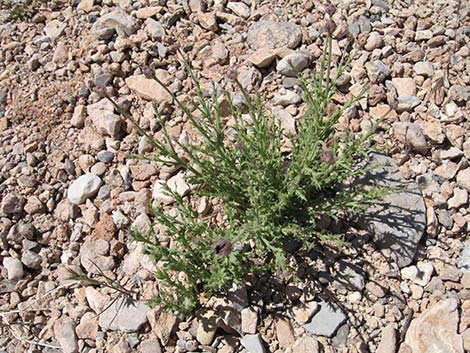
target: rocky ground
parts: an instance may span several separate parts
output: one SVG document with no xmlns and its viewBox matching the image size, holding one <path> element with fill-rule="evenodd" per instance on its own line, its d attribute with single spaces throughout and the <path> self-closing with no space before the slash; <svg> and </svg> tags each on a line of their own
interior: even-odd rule
<svg viewBox="0 0 470 353">
<path fill-rule="evenodd" d="M 153 264 L 142 252 L 142 245 L 132 241 L 127 230 L 132 226 L 145 231 L 152 225 L 146 204 L 159 196 L 153 186 L 171 178 L 178 191 L 187 192 L 182 175 L 146 161 L 130 158 L 134 154 L 152 153 L 151 147 L 108 102 L 92 91 L 94 86 L 101 85 L 125 107 L 147 132 L 158 135 L 152 104 L 172 111 L 171 97 L 144 77 L 140 68 L 151 63 L 157 68 L 157 75 L 182 99 L 190 95 L 192 85 L 180 62 L 190 62 L 208 95 L 213 84 L 232 93 L 231 76 L 235 70 L 241 83 L 250 91 L 259 91 L 288 134 L 294 132 L 304 105 L 293 69 L 305 72 L 315 67 L 324 44 L 325 4 L 319 1 L 125 0 L 0 1 L 0 351 L 11 352 L 250 352 L 296 353 L 341 352 L 413 353 L 470 351 L 470 239 L 470 213 L 468 195 L 470 191 L 469 84 L 470 80 L 468 2 L 440 0 L 335 0 L 333 55 L 345 54 L 351 61 L 347 73 L 341 77 L 335 102 L 340 103 L 367 88 L 367 95 L 344 115 L 337 128 L 362 133 L 377 123 L 376 139 L 392 158 L 386 174 L 400 184 L 409 181 L 410 188 L 385 202 L 396 209 L 374 209 L 365 216 L 365 228 L 341 252 L 311 253 L 310 261 L 298 262 L 301 283 L 272 278 L 264 282 L 255 279 L 233 290 L 227 298 L 211 298 L 204 313 L 182 319 L 144 304 L 158 288 L 152 275 Z M 125 288 L 136 293 L 132 299 L 106 287 L 72 282 L 68 269 L 91 276 L 100 275 L 94 264 Z M 191 132 L 183 115 L 176 110 L 168 122 L 171 136 L 182 137 Z"/>
</svg>

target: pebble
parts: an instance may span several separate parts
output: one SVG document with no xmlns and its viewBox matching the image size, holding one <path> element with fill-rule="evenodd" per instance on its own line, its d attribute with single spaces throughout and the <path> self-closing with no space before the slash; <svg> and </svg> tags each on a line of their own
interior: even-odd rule
<svg viewBox="0 0 470 353">
<path fill-rule="evenodd" d="M 138 95 L 143 98 L 153 101 L 158 104 L 168 103 L 172 101 L 171 95 L 158 83 L 155 80 L 146 78 L 144 75 L 137 75 L 128 77 L 125 81 L 130 90 L 134 91 Z M 157 76 L 162 76 L 165 74 L 163 73 Z"/>
<path fill-rule="evenodd" d="M 302 101 L 302 98 L 296 93 L 292 91 L 283 89 L 280 92 L 273 97 L 273 104 L 277 105 L 286 106 L 299 103 Z"/>
<path fill-rule="evenodd" d="M 44 28 L 44 31 L 46 35 L 50 40 L 54 42 L 55 41 L 62 35 L 64 31 L 67 26 L 67 24 L 62 22 L 58 20 L 53 20 L 49 22 L 48 22 Z"/>
<path fill-rule="evenodd" d="M 102 182 L 101 178 L 96 175 L 91 173 L 88 173 L 81 176 L 74 181 L 70 186 L 67 193 L 68 198 L 71 203 L 77 205 L 83 204 L 87 199 L 91 198 L 96 195 L 103 182 Z"/>
<path fill-rule="evenodd" d="M 424 62 L 420 61 L 420 62 L 415 63 L 413 67 L 414 71 L 417 75 L 420 75 L 426 77 L 431 77 L 434 75 L 434 71 L 433 64 L 430 62 Z"/>
<path fill-rule="evenodd" d="M 271 65 L 274 60 L 276 56 L 273 50 L 262 48 L 257 50 L 252 54 L 248 57 L 248 60 L 255 66 L 259 68 L 265 68 Z"/>
<path fill-rule="evenodd" d="M 247 5 L 242 2 L 233 2 L 231 1 L 227 3 L 226 7 L 238 16 L 243 17 L 241 18 L 247 19 L 249 18 L 251 13 L 250 9 Z"/>
<path fill-rule="evenodd" d="M 109 164 L 110 163 L 113 161 L 114 157 L 114 153 L 113 153 L 109 151 L 101 151 L 97 153 L 96 157 L 98 161 Z"/>
<path fill-rule="evenodd" d="M 131 16 L 127 14 L 122 10 L 118 9 L 106 14 L 98 19 L 92 27 L 92 31 L 101 39 L 109 39 L 116 31 L 119 36 L 129 36 L 133 34 L 137 29 L 137 23 L 135 19 Z"/>
<path fill-rule="evenodd" d="M 73 320 L 66 318 L 62 318 L 55 322 L 54 327 L 54 333 L 55 337 L 59 342 L 63 353 L 78 353 L 79 351 L 78 339 L 75 332 L 75 323 Z"/>
<path fill-rule="evenodd" d="M 243 333 L 252 334 L 256 334 L 258 322 L 258 312 L 251 307 L 249 307 L 247 308 L 242 309 L 241 314 L 241 330 Z"/>
<path fill-rule="evenodd" d="M 18 259 L 11 257 L 5 257 L 3 260 L 3 265 L 7 271 L 7 275 L 9 280 L 19 280 L 23 277 L 24 273 L 23 266 L 22 262 Z"/>
<path fill-rule="evenodd" d="M 457 184 L 461 187 L 468 191 L 470 191 L 470 168 L 466 168 L 466 169 L 459 171 L 456 177 Z"/>
<path fill-rule="evenodd" d="M 42 257 L 34 252 L 29 250 L 25 250 L 22 254 L 21 259 L 21 261 L 26 267 L 37 270 L 41 268 L 42 258 Z"/>
<path fill-rule="evenodd" d="M 431 262 L 423 262 L 421 261 L 415 266 L 406 267 L 401 269 L 401 274 L 404 279 L 408 279 L 417 284 L 423 287 L 427 285 L 431 278 L 434 271 L 434 268 Z"/>
</svg>

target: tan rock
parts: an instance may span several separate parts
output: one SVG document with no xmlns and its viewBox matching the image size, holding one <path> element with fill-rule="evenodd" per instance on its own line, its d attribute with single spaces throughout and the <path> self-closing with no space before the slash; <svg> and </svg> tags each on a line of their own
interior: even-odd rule
<svg viewBox="0 0 470 353">
<path fill-rule="evenodd" d="M 213 12 L 208 12 L 206 13 L 202 12 L 198 12 L 198 17 L 199 23 L 203 28 L 214 32 L 218 30 L 218 27 L 215 13 Z"/>
<path fill-rule="evenodd" d="M 396 351 L 396 340 L 397 342 L 396 332 L 395 328 L 391 325 L 385 327 L 382 331 L 382 335 L 380 343 L 376 351 L 376 353 L 395 353 Z"/>
<path fill-rule="evenodd" d="M 107 214 L 104 214 L 101 218 L 96 225 L 95 230 L 95 236 L 99 238 L 106 239 L 104 240 L 110 241 L 114 239 L 116 234 L 117 229 L 115 225 L 114 221 L 111 215 Z"/>
<path fill-rule="evenodd" d="M 76 333 L 79 339 L 89 339 L 94 340 L 96 339 L 99 328 L 98 324 L 98 320 L 95 313 L 90 312 L 86 312 L 80 320 L 80 324 L 76 328 Z"/>
<path fill-rule="evenodd" d="M 406 335 L 405 342 L 411 349 L 413 353 L 464 353 L 463 346 L 463 341 L 461 335 L 457 334 L 459 318 L 458 307 L 458 302 L 454 297 L 441 301 L 431 306 L 412 321 Z"/>
<path fill-rule="evenodd" d="M 392 82 L 395 87 L 397 91 L 398 96 L 415 96 L 416 94 L 416 84 L 413 78 L 394 78 L 393 77 Z"/>
<path fill-rule="evenodd" d="M 297 339 L 294 344 L 292 351 L 292 353 L 318 353 L 319 351 L 319 346 L 317 340 L 307 334 L 304 334 L 304 335 Z"/>
<path fill-rule="evenodd" d="M 253 65 L 259 68 L 263 68 L 268 67 L 272 63 L 276 56 L 273 50 L 263 48 L 256 50 L 253 54 L 252 53 L 248 59 Z"/>
<path fill-rule="evenodd" d="M 177 317 L 171 313 L 162 310 L 158 308 L 154 308 L 147 313 L 147 317 L 151 327 L 152 327 L 152 330 L 161 341 L 163 345 L 167 345 L 169 341 L 172 332 L 175 326 L 177 321 Z"/>
<path fill-rule="evenodd" d="M 381 104 L 370 108 L 369 115 L 374 119 L 396 119 L 397 115 L 396 111 L 388 105 L 385 104 Z"/>
<path fill-rule="evenodd" d="M 129 88 L 142 98 L 146 99 L 151 100 L 158 104 L 168 103 L 172 101 L 171 95 L 157 82 L 155 80 L 146 78 L 144 75 L 135 75 L 126 79 L 126 83 Z M 163 70 L 158 70 L 157 77 L 162 79 L 169 74 Z"/>
<path fill-rule="evenodd" d="M 286 348 L 290 347 L 294 344 L 295 340 L 294 335 L 294 331 L 292 326 L 288 319 L 284 318 L 282 318 L 276 321 L 276 331 L 277 339 L 281 348 Z"/>
</svg>

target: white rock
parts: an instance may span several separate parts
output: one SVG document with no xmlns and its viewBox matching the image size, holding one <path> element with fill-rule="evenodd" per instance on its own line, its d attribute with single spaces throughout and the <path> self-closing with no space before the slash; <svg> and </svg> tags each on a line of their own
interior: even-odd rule
<svg viewBox="0 0 470 353">
<path fill-rule="evenodd" d="M 309 58 L 305 55 L 301 53 L 294 53 L 286 56 L 277 63 L 276 69 L 280 74 L 294 77 L 300 72 L 308 66 L 310 62 Z"/>
<path fill-rule="evenodd" d="M 99 315 L 99 324 L 102 329 L 107 330 L 130 332 L 136 332 L 148 321 L 147 314 L 150 309 L 144 302 L 135 300 L 128 298 L 121 297 L 113 302 L 110 306 Z"/>
<path fill-rule="evenodd" d="M 93 26 L 92 31 L 101 39 L 109 39 L 113 35 L 116 30 L 118 36 L 129 36 L 133 34 L 137 29 L 137 23 L 134 18 L 123 11 L 118 9 L 111 12 L 99 18 Z"/>
<path fill-rule="evenodd" d="M 158 40 L 162 39 L 163 38 L 165 34 L 165 30 L 161 24 L 157 21 L 153 19 L 149 18 L 145 21 L 147 31 L 152 38 Z"/>
<path fill-rule="evenodd" d="M 5 257 L 3 260 L 3 265 L 7 271 L 8 279 L 11 280 L 18 280 L 22 278 L 24 274 L 23 266 L 22 262 L 18 259 L 11 257 Z"/>
<path fill-rule="evenodd" d="M 415 96 L 416 94 L 416 84 L 413 78 L 392 78 L 392 82 L 396 89 L 399 97 L 404 96 Z"/>
<path fill-rule="evenodd" d="M 241 314 L 241 329 L 243 333 L 254 334 L 256 333 L 258 320 L 258 313 L 253 308 L 250 307 L 242 309 Z"/>
<path fill-rule="evenodd" d="M 234 13 L 239 16 L 245 19 L 249 18 L 251 13 L 250 9 L 247 5 L 242 2 L 230 2 L 225 6 L 229 9 Z"/>
<path fill-rule="evenodd" d="M 423 287 L 427 285 L 431 279 L 434 269 L 432 263 L 428 262 L 424 262 L 420 261 L 422 262 L 418 262 L 416 266 L 412 266 L 406 267 L 401 270 L 402 277 L 405 279 L 408 279 L 415 283 Z"/>
<path fill-rule="evenodd" d="M 133 91 L 138 95 L 145 99 L 151 100 L 159 104 L 171 102 L 172 98 L 170 94 L 159 84 L 155 80 L 146 78 L 144 75 L 136 75 L 130 77 L 126 79 L 126 85 Z M 161 79 L 160 75 L 156 75 Z M 161 77 L 165 74 L 161 73 Z"/>
<path fill-rule="evenodd" d="M 304 334 L 296 340 L 292 349 L 292 353 L 318 353 L 319 351 L 319 346 L 317 340 L 313 337 L 312 337 L 307 334 Z"/>
<path fill-rule="evenodd" d="M 55 322 L 54 327 L 54 333 L 55 337 L 59 342 L 63 353 L 79 353 L 78 339 L 75 332 L 75 322 L 71 319 L 66 318 L 62 318 Z"/>
<path fill-rule="evenodd" d="M 456 208 L 456 209 L 467 204 L 468 202 L 468 193 L 466 190 L 458 188 L 454 188 L 453 193 L 453 197 L 448 200 L 448 207 L 451 208 Z"/>
<path fill-rule="evenodd" d="M 300 96 L 296 93 L 292 91 L 282 89 L 280 92 L 273 97 L 273 104 L 277 105 L 288 106 L 288 105 L 300 103 L 302 100 Z"/>
<path fill-rule="evenodd" d="M 46 36 L 50 38 L 53 42 L 54 41 L 60 36 L 61 36 L 66 27 L 66 24 L 61 22 L 57 20 L 53 20 L 49 22 L 48 22 L 44 29 Z"/>
<path fill-rule="evenodd" d="M 433 64 L 430 62 L 424 62 L 423 61 L 415 63 L 413 68 L 416 74 L 419 75 L 426 77 L 432 77 L 434 73 L 434 71 Z"/>
<path fill-rule="evenodd" d="M 248 352 L 249 353 L 265 353 L 266 351 L 263 344 L 259 334 L 254 334 L 256 335 L 246 335 L 242 338 L 240 342 L 243 346 Z"/>
<path fill-rule="evenodd" d="M 203 345 L 209 345 L 213 342 L 217 328 L 216 325 L 216 315 L 214 311 L 210 310 L 206 312 L 198 322 L 196 334 L 197 341 Z"/>
<path fill-rule="evenodd" d="M 71 203 L 78 205 L 83 203 L 89 198 L 95 196 L 102 184 L 101 178 L 92 173 L 88 173 L 81 176 L 74 181 L 70 186 L 68 190 L 68 198 Z"/>
<path fill-rule="evenodd" d="M 376 351 L 376 353 L 395 353 L 396 351 L 396 332 L 395 328 L 391 325 L 387 325 L 382 331 L 382 335 L 380 343 Z"/>
</svg>

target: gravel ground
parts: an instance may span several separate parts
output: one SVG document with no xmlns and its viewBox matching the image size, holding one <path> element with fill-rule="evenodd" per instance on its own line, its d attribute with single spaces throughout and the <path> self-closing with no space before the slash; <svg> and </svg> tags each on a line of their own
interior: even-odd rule
<svg viewBox="0 0 470 353">
<path fill-rule="evenodd" d="M 338 83 L 334 103 L 340 103 L 366 89 L 367 94 L 345 113 L 336 128 L 361 133 L 377 124 L 374 140 L 388 153 L 377 160 L 388 164 L 386 181 L 372 175 L 373 180 L 410 186 L 366 212 L 346 247 L 317 250 L 297 262 L 300 281 L 282 277 L 252 278 L 243 286 L 233 287 L 227 297 L 209 298 L 205 307 L 189 318 L 179 317 L 144 304 L 159 289 L 152 274 L 155 265 L 143 252 L 142 245 L 129 238 L 130 226 L 145 231 L 153 225 L 146 205 L 159 201 L 158 184 L 169 179 L 178 190 L 193 197 L 181 173 L 151 162 L 130 158 L 134 154 L 151 154 L 152 148 L 112 106 L 92 90 L 100 84 L 125 107 L 148 133 L 159 136 L 153 105 L 165 110 L 171 136 L 185 139 L 192 131 L 182 113 L 173 107 L 170 95 L 142 75 L 142 66 L 153 64 L 157 75 L 183 100 L 191 94 L 192 84 L 180 62 L 188 61 L 198 76 L 205 93 L 211 95 L 212 85 L 234 94 L 233 73 L 250 92 L 259 92 L 274 115 L 280 120 L 286 136 L 292 134 L 305 106 L 295 74 L 315 69 L 324 45 L 325 1 L 124 0 L 0 1 L 0 352 L 181 352 L 314 353 L 318 352 L 445 353 L 470 351 L 470 210 L 469 34 L 470 30 L 468 2 L 448 0 L 335 0 L 333 55 L 350 58 L 350 66 Z M 112 279 L 136 295 L 124 296 L 109 288 L 71 281 L 69 269 L 92 277 L 100 274 L 95 264 Z M 207 201 L 193 198 L 207 212 Z"/>
</svg>

